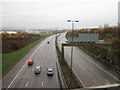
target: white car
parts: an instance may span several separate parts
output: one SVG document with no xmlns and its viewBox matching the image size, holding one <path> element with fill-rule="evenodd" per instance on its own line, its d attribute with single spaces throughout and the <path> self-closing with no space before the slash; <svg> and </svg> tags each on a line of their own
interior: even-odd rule
<svg viewBox="0 0 120 90">
<path fill-rule="evenodd" d="M 68 40 L 65 40 L 66 43 L 68 43 Z"/>
<path fill-rule="evenodd" d="M 53 76 L 53 68 L 48 68 L 47 71 L 47 75 L 49 76 Z"/>
</svg>

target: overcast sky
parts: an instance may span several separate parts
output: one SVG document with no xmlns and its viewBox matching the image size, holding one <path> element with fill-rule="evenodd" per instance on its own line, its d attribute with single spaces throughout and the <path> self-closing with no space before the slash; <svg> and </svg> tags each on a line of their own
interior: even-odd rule
<svg viewBox="0 0 120 90">
<path fill-rule="evenodd" d="M 101 24 L 102 26 L 105 24 L 113 25 L 117 25 L 118 21 L 118 1 L 120 0 L 5 0 L 3 1 L 2 2 L 2 12 L 1 11 L 0 13 L 2 13 L 2 25 L 4 27 L 13 27 L 30 28 L 34 28 L 49 29 L 47 28 L 53 29 L 57 28 L 58 29 L 64 29 L 71 28 L 71 24 L 67 22 L 68 19 L 73 20 L 80 20 L 78 21 L 80 22 L 75 24 L 75 28 L 92 27 L 99 27 Z"/>
</svg>

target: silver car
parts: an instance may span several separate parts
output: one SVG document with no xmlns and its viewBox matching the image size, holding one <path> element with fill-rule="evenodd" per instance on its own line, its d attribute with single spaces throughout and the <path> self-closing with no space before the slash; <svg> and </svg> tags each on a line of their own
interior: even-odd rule
<svg viewBox="0 0 120 90">
<path fill-rule="evenodd" d="M 47 71 L 47 75 L 49 76 L 53 76 L 53 68 L 48 68 Z"/>
<path fill-rule="evenodd" d="M 36 66 L 34 70 L 35 74 L 40 74 L 41 70 L 41 67 L 40 66 Z"/>
</svg>

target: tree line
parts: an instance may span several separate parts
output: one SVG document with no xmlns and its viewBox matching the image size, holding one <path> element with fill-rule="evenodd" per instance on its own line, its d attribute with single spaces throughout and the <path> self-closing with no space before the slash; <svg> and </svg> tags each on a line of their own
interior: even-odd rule
<svg viewBox="0 0 120 90">
<path fill-rule="evenodd" d="M 108 41 L 113 41 L 114 39 L 118 39 L 119 38 L 118 35 L 120 35 L 120 31 L 118 27 L 119 26 L 112 26 L 110 27 L 105 25 L 104 28 L 96 28 L 86 29 L 74 30 L 72 34 L 72 31 L 68 31 L 67 33 L 67 37 L 71 37 L 73 34 L 73 37 L 78 37 L 79 33 L 87 33 L 100 34 L 100 39 L 102 39 Z"/>
<path fill-rule="evenodd" d="M 24 47 L 29 44 L 36 40 L 40 39 L 42 36 L 43 38 L 43 36 L 36 34 L 30 34 L 26 32 L 22 33 L 23 32 L 18 32 L 10 34 L 6 32 L 3 32 L 1 33 L 2 37 L 2 53 L 9 53 L 17 50 Z"/>
</svg>

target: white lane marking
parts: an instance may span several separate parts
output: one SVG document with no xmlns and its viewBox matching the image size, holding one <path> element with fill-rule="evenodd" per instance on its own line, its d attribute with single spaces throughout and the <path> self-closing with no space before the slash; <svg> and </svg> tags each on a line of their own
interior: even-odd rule
<svg viewBox="0 0 120 90">
<path fill-rule="evenodd" d="M 44 70 L 45 72 L 45 67 Z"/>
<path fill-rule="evenodd" d="M 80 54 L 86 57 L 87 58 L 88 58 L 88 60 L 98 67 L 105 72 L 118 81 L 120 81 L 119 79 L 118 79 L 110 73 L 109 72 L 105 70 L 101 67 L 91 60 L 83 54 Z"/>
<path fill-rule="evenodd" d="M 6 90 L 9 88 L 10 88 L 10 87 L 15 80 L 19 74 L 23 69 L 27 62 L 26 62 L 20 70 L 12 81 L 9 85 Z"/>
<path fill-rule="evenodd" d="M 105 70 L 101 67 L 99 66 L 95 63 L 89 59 L 89 61 L 96 65 L 98 67 L 105 72 L 118 81 L 120 81 L 120 80 L 119 80 L 114 76 Z"/>
<path fill-rule="evenodd" d="M 25 86 L 26 88 L 28 85 L 28 81 Z"/>
<path fill-rule="evenodd" d="M 73 71 L 79 80 L 83 87 L 85 87 L 85 86 L 82 81 L 77 74 L 73 68 L 72 69 Z M 69 61 L 68 64 L 70 65 Z"/>
<path fill-rule="evenodd" d="M 39 54 L 37 52 L 37 54 L 34 59 L 34 63 L 35 62 L 37 57 L 38 57 Z M 44 40 L 41 44 L 40 46 L 42 46 L 42 43 L 43 45 L 46 40 Z M 38 52 L 40 52 L 40 49 L 38 47 L 39 51 Z"/>
<path fill-rule="evenodd" d="M 43 84 L 44 84 L 42 80 L 41 88 L 42 86 L 43 88 Z"/>
<path fill-rule="evenodd" d="M 20 70 L 12 81 L 9 85 L 6 90 L 9 88 L 10 88 L 10 87 L 18 76 L 23 69 L 27 63 L 27 61 L 32 57 L 41 46 L 43 43 L 43 41 L 38 48 L 38 49 L 35 50 L 34 53 L 33 52 L 30 58 L 29 56 L 29 59 L 28 59 Z M 45 39 L 44 42 L 46 41 Z"/>
<path fill-rule="evenodd" d="M 83 87 L 85 87 L 82 81 L 77 74 L 73 68 L 72 69 L 73 71 L 79 80 Z"/>
</svg>

